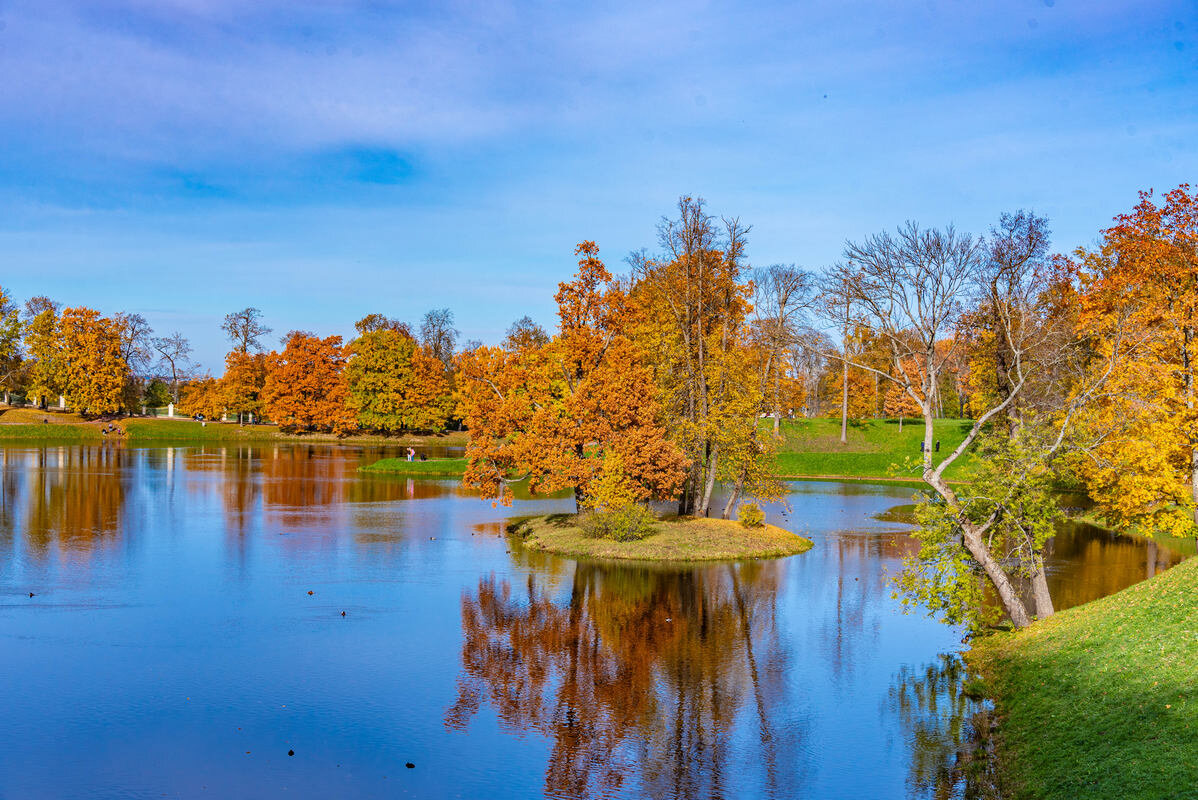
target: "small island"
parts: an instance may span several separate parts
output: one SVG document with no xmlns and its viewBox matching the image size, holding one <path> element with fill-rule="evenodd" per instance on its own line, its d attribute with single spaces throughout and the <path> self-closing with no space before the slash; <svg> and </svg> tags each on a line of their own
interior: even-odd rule
<svg viewBox="0 0 1198 800">
<path fill-rule="evenodd" d="M 507 531 L 521 537 L 526 548 L 575 558 L 683 562 L 778 558 L 804 553 L 814 545 L 811 540 L 776 526 L 767 524 L 747 528 L 733 520 L 701 518 L 669 518 L 656 522 L 653 533 L 641 539 L 624 541 L 588 536 L 572 514 L 546 515 L 511 519 Z"/>
</svg>

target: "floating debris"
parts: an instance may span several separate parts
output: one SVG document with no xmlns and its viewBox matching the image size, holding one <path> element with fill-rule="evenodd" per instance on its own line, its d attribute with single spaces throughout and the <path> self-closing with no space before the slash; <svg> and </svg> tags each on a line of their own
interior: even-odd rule
<svg viewBox="0 0 1198 800">
<path fill-rule="evenodd" d="M 288 756 L 293 756 L 295 755 L 295 751 L 293 749 L 288 751 Z"/>
<path fill-rule="evenodd" d="M 409 769 L 413 769 L 415 767 L 414 763 L 410 762 L 406 762 L 405 766 Z"/>
</svg>

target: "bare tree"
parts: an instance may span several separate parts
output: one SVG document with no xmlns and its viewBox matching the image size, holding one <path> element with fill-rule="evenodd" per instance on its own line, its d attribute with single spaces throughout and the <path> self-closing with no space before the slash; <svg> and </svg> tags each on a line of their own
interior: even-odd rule
<svg viewBox="0 0 1198 800">
<path fill-rule="evenodd" d="M 451 310 L 447 308 L 429 310 L 425 315 L 420 328 L 421 342 L 426 349 L 435 357 L 442 362 L 448 372 L 452 367 L 452 361 L 456 346 L 457 338 L 461 333 L 453 327 L 454 316 Z"/>
<path fill-rule="evenodd" d="M 260 338 L 272 332 L 272 329 L 261 323 L 262 312 L 258 308 L 248 307 L 242 310 L 227 315 L 221 326 L 230 339 L 236 351 L 247 354 L 252 351 L 261 351 Z"/>
<path fill-rule="evenodd" d="M 812 328 L 800 330 L 790 345 L 787 352 L 790 368 L 795 379 L 802 382 L 806 398 L 805 415 L 809 417 L 820 416 L 820 382 L 829 364 L 829 359 L 826 354 L 835 351 L 835 346 L 826 333 Z"/>
<path fill-rule="evenodd" d="M 121 345 L 121 355 L 133 375 L 142 375 L 148 367 L 153 356 L 152 329 L 145 318 L 140 314 L 124 312 L 118 312 L 112 316 L 117 323 Z"/>
<path fill-rule="evenodd" d="M 849 402 L 849 367 L 860 354 L 856 339 L 852 335 L 857 324 L 859 314 L 855 306 L 854 287 L 845 279 L 843 266 L 839 265 L 825 276 L 817 303 L 823 316 L 840 334 L 840 351 L 837 357 L 841 365 L 841 422 L 840 443 L 847 446 L 847 429 Z"/>
<path fill-rule="evenodd" d="M 853 313 L 844 318 L 867 328 L 887 345 L 893 365 L 886 373 L 843 355 L 842 361 L 878 374 L 881 379 L 894 382 L 919 405 L 925 423 L 921 473 L 923 480 L 947 506 L 963 546 L 994 587 L 1006 612 L 1019 628 L 1028 625 L 1033 617 L 1021 596 L 1003 559 L 991 551 L 990 535 L 1003 514 L 1001 502 L 988 520 L 976 521 L 967 513 L 967 503 L 945 479 L 945 471 L 975 442 L 985 426 L 1018 403 L 1036 373 L 1057 357 L 1050 345 L 1054 326 L 1045 324 L 1040 303 L 1046 287 L 1039 265 L 1044 249 L 1045 223 L 1026 215 L 1019 220 L 1007 216 L 988 242 L 957 233 L 954 229 L 923 229 L 909 222 L 894 234 L 882 233 L 845 246 L 844 260 L 830 274 L 852 303 Z M 961 443 L 938 464 L 933 462 L 936 389 L 940 374 L 953 359 L 968 300 L 980 311 L 1003 351 L 1002 373 L 1006 383 L 1005 392 L 979 413 Z M 1042 552 L 1023 552 L 1025 574 L 1032 580 L 1037 612 L 1042 616 L 1053 613 L 1043 572 Z M 1073 410 L 1093 392 L 1093 387 L 1071 393 L 1062 414 L 1066 425 Z M 1042 456 L 1049 459 L 1064 439 L 1064 427 Z"/>
<path fill-rule="evenodd" d="M 518 352 L 541 346 L 547 343 L 550 338 L 545 330 L 528 316 L 526 315 L 515 321 L 508 329 L 503 344 L 505 349 Z"/>
<path fill-rule="evenodd" d="M 414 339 L 410 326 L 406 323 L 396 319 L 387 317 L 382 314 L 372 313 L 364 317 L 355 323 L 355 328 L 359 335 L 380 330 L 390 330 L 398 332 L 409 338 Z"/>
<path fill-rule="evenodd" d="M 168 336 L 153 339 L 153 348 L 159 355 L 159 364 L 165 367 L 171 377 L 171 388 L 172 398 L 175 403 L 179 403 L 179 387 L 180 379 L 190 373 L 191 364 L 190 357 L 192 350 L 190 343 L 180 332 L 176 331 Z"/>
<path fill-rule="evenodd" d="M 776 437 L 779 433 L 782 404 L 781 394 L 786 365 L 786 350 L 797 336 L 805 311 L 813 302 L 816 283 L 815 275 L 792 265 L 775 264 L 753 271 L 755 327 L 765 356 L 761 369 L 762 394 L 769 397 L 773 420 L 773 431 Z"/>
</svg>

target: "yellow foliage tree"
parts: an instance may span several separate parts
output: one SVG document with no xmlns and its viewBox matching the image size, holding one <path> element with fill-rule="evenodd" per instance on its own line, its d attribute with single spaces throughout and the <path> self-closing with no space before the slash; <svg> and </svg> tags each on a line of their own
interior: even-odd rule
<svg viewBox="0 0 1198 800">
<path fill-rule="evenodd" d="M 64 309 L 59 324 L 65 393 L 71 406 L 86 414 L 104 414 L 115 413 L 121 409 L 123 391 L 130 370 L 122 354 L 122 345 L 119 325 L 112 319 L 101 317 L 98 311 L 83 307 Z"/>
</svg>

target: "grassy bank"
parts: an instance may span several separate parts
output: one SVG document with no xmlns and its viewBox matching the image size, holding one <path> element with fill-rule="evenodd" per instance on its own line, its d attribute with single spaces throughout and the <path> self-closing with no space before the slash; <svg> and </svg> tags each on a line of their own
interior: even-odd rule
<svg viewBox="0 0 1198 800">
<path fill-rule="evenodd" d="M 206 425 L 187 419 L 146 418 L 126 417 L 90 421 L 73 414 L 22 408 L 0 409 L 0 442 L 88 443 L 117 438 L 136 444 L 210 442 L 249 442 L 328 443 L 406 446 L 464 446 L 469 435 L 464 432 L 454 432 L 438 435 L 403 435 L 397 436 L 357 435 L 342 437 L 326 434 L 285 434 L 272 425 L 242 426 L 229 423 L 210 423 Z M 110 423 L 120 428 L 120 433 L 106 436 L 101 429 Z"/>
<path fill-rule="evenodd" d="M 1013 797 L 1046 800 L 1158 800 L 1198 796 L 1198 561 L 1192 558 L 1162 574 L 1103 599 L 1067 610 L 1022 631 L 995 635 L 976 642 L 968 659 L 981 672 L 1000 715 L 1000 752 L 1004 775 Z"/>
<path fill-rule="evenodd" d="M 781 421 L 780 432 L 782 437 L 777 458 L 777 476 L 791 478 L 830 477 L 919 480 L 920 443 L 923 437 L 923 420 L 906 419 L 900 432 L 898 420 L 870 420 L 850 421 L 846 445 L 840 443 L 840 423 L 838 419 L 816 418 Z M 967 420 L 936 420 L 935 436 L 941 443 L 941 449 L 935 456 L 937 462 L 958 446 L 973 423 Z M 951 480 L 968 480 L 971 458 L 966 452 L 946 473 Z M 772 420 L 762 420 L 763 429 L 772 433 Z M 904 469 L 904 461 L 912 463 Z"/>
<path fill-rule="evenodd" d="M 359 469 L 362 471 L 387 474 L 419 476 L 461 476 L 464 472 L 468 461 L 464 458 L 453 458 L 406 461 L 406 458 L 385 458 Z"/>
<path fill-rule="evenodd" d="M 515 519 L 509 526 L 509 532 L 522 537 L 525 547 L 575 558 L 657 561 L 708 561 L 782 557 L 805 552 L 813 546 L 810 540 L 772 525 L 748 529 L 731 520 L 679 518 L 661 521 L 657 524 L 655 533 L 638 541 L 622 542 L 588 537 L 571 515 L 551 515 Z"/>
</svg>

